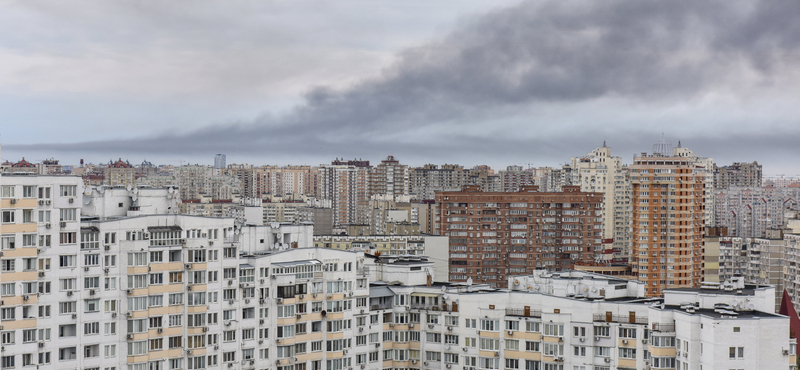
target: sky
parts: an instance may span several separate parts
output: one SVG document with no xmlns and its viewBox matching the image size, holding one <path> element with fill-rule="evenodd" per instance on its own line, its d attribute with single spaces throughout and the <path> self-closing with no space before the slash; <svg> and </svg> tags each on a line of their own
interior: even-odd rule
<svg viewBox="0 0 800 370">
<path fill-rule="evenodd" d="M 121 158 L 137 164 L 145 159 L 156 164 L 213 163 L 214 153 L 226 153 L 228 163 L 317 165 L 338 158 L 364 158 L 376 163 L 391 154 L 406 165 L 457 163 L 468 166 L 486 163 L 500 170 L 508 165 L 558 166 L 605 143 L 628 164 L 663 136 L 721 164 L 758 161 L 766 174 L 799 175 L 800 144 L 800 2 L 795 0 L 623 1 L 503 1 L 491 0 L 321 1 L 314 0 L 268 1 L 58 1 L 13 0 L 0 2 L 0 138 L 2 160 L 58 158 L 64 163 L 101 162 Z"/>
</svg>

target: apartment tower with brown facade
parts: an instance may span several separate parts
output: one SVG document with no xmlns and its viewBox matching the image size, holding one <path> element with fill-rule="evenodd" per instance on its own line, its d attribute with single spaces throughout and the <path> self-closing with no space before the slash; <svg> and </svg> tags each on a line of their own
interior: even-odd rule
<svg viewBox="0 0 800 370">
<path fill-rule="evenodd" d="M 635 158 L 630 170 L 632 216 L 632 244 L 631 263 L 633 276 L 646 283 L 645 292 L 648 296 L 661 296 L 664 289 L 698 287 L 703 278 L 702 266 L 704 247 L 706 199 L 708 170 L 691 157 L 657 153 L 650 155 L 644 154 Z"/>
</svg>

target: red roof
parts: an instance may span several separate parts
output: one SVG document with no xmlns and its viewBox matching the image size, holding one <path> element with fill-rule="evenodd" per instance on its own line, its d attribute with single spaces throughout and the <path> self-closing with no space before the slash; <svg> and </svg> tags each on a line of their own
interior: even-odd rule
<svg viewBox="0 0 800 370">
<path fill-rule="evenodd" d="M 797 314 L 787 290 L 784 290 L 779 310 L 779 314 L 789 316 L 790 322 L 790 337 L 795 337 L 800 331 L 800 319 Z"/>
</svg>

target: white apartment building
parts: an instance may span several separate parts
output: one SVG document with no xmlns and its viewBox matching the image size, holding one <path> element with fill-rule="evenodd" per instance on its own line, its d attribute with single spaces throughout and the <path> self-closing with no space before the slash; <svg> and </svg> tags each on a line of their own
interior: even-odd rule
<svg viewBox="0 0 800 370">
<path fill-rule="evenodd" d="M 788 317 L 770 313 L 774 287 L 741 287 L 742 291 L 694 289 L 666 290 L 664 298 L 643 298 L 644 286 L 638 282 L 576 272 L 553 274 L 538 270 L 534 275 L 509 278 L 510 290 L 491 289 L 485 285 L 425 283 L 425 263 L 405 265 L 405 274 L 393 269 L 386 280 L 408 278 L 407 283 L 373 284 L 370 293 L 370 323 L 381 324 L 378 335 L 374 325 L 369 325 L 370 343 L 382 340 L 380 353 L 371 353 L 367 364 L 370 368 L 449 369 L 601 370 L 628 369 L 795 369 L 796 339 L 790 338 Z"/>
<path fill-rule="evenodd" d="M 613 239 L 613 253 L 604 255 L 610 257 L 604 262 L 626 263 L 630 255 L 630 233 L 631 224 L 630 217 L 631 213 L 630 194 L 631 189 L 629 172 L 622 162 L 621 157 L 611 155 L 611 149 L 605 145 L 597 148 L 583 157 L 573 157 L 571 164 L 571 184 L 580 186 L 582 192 L 603 192 L 603 239 Z"/>
</svg>

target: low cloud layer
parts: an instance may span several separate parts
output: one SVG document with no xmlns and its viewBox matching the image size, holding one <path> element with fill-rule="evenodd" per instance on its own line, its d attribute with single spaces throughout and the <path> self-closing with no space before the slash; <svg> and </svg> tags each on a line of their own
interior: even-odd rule
<svg viewBox="0 0 800 370">
<path fill-rule="evenodd" d="M 340 155 L 377 159 L 389 154 L 419 162 L 447 161 L 502 163 L 565 160 L 589 151 L 606 139 L 627 160 L 635 152 L 646 151 L 662 132 L 704 155 L 727 160 L 775 160 L 794 151 L 791 138 L 800 133 L 796 118 L 800 112 L 799 76 L 800 68 L 800 1 L 677 1 L 528 1 L 463 21 L 445 37 L 398 53 L 396 61 L 375 76 L 343 88 L 310 87 L 302 103 L 284 114 L 215 125 L 184 134 L 154 133 L 138 137 L 76 143 L 7 145 L 12 152 L 93 153 L 116 157 L 116 153 L 140 154 L 148 158 L 235 152 L 243 158 L 272 162 L 290 159 L 321 162 Z"/>
</svg>

